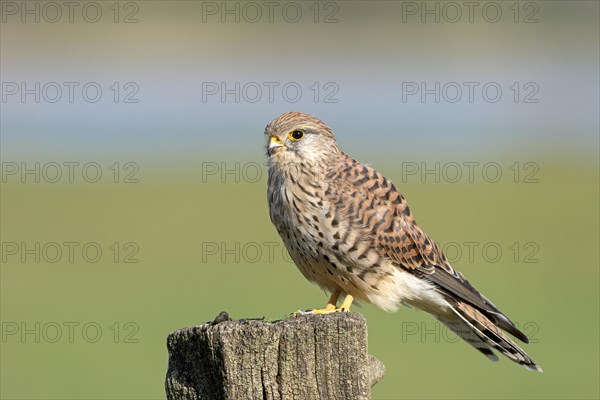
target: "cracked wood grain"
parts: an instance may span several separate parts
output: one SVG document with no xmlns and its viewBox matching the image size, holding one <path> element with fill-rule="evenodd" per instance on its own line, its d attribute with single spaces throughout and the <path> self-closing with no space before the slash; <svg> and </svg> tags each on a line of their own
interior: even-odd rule
<svg viewBox="0 0 600 400">
<path fill-rule="evenodd" d="M 384 365 L 367 352 L 367 328 L 365 319 L 360 314 L 348 313 L 335 313 L 327 315 L 308 315 L 270 323 L 256 320 L 215 322 L 178 330 L 168 335 L 169 362 L 165 386 L 168 399 L 203 400 L 316 400 L 365 400 L 370 399 L 370 388 L 384 376 Z"/>
</svg>

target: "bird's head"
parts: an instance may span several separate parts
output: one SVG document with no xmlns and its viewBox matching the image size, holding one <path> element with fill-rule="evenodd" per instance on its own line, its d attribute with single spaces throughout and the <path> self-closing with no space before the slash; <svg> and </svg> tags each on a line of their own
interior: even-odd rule
<svg viewBox="0 0 600 400">
<path fill-rule="evenodd" d="M 287 112 L 277 117 L 268 124 L 265 129 L 265 134 L 267 141 L 266 150 L 271 165 L 309 164 L 323 164 L 339 157 L 340 151 L 336 143 L 332 130 L 321 120 L 308 114 L 297 112 Z"/>
</svg>

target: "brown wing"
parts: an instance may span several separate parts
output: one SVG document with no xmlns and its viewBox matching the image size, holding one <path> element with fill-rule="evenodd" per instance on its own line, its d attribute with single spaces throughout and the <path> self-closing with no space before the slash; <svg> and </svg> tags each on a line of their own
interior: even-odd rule
<svg viewBox="0 0 600 400">
<path fill-rule="evenodd" d="M 395 264 L 421 278 L 431 281 L 441 293 L 454 299 L 463 301 L 479 310 L 495 324 L 528 344 L 528 337 L 516 328 L 512 322 L 481 294 L 457 271 L 452 268 L 437 244 L 426 235 L 417 224 L 405 200 L 390 181 L 372 168 L 361 164 L 346 155 L 343 165 L 331 169 L 328 178 L 344 183 L 346 190 L 356 197 L 356 192 L 361 193 L 361 202 L 366 204 L 368 208 L 374 210 L 368 218 L 364 211 L 360 216 L 369 234 L 373 237 L 381 255 L 393 261 Z M 351 211 L 355 210 L 354 203 L 349 201 Z"/>
</svg>

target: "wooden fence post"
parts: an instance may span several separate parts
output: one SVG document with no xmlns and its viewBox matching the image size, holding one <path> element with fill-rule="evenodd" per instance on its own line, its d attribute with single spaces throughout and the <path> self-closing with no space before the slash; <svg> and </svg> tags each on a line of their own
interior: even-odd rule
<svg viewBox="0 0 600 400">
<path fill-rule="evenodd" d="M 166 380 L 166 391 L 168 400 L 249 400 L 316 400 L 320 399 L 351 400 L 370 400 L 370 388 L 383 377 L 385 368 L 382 363 L 367 352 L 367 328 L 365 318 L 356 313 L 335 313 L 327 315 L 305 315 L 271 323 L 257 320 L 230 321 L 224 313 L 214 322 L 175 331 L 168 336 L 169 365 Z"/>
</svg>

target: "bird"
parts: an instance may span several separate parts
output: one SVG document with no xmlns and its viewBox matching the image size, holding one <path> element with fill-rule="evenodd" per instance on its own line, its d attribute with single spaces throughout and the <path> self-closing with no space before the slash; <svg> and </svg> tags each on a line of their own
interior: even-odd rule
<svg viewBox="0 0 600 400">
<path fill-rule="evenodd" d="M 402 305 L 417 308 L 429 313 L 469 344 L 493 361 L 499 361 L 494 349 L 527 369 L 542 372 L 542 368 L 509 337 L 507 332 L 526 344 L 530 340 L 495 305 L 474 288 L 464 276 L 452 267 L 438 245 L 417 224 L 405 199 L 390 180 L 370 166 L 359 162 L 339 149 L 332 129 L 319 118 L 300 112 L 286 112 L 273 119 L 265 128 L 268 173 L 267 194 L 270 218 L 292 259 L 304 277 L 332 295 L 325 307 L 309 310 L 313 315 L 349 311 L 354 300 L 369 303 L 388 312 L 394 312 Z M 346 295 L 338 307 L 340 294 Z"/>
</svg>

